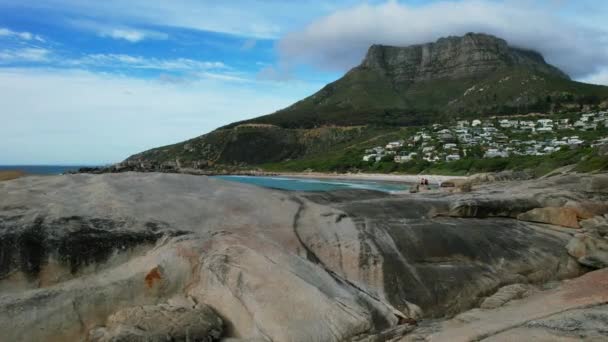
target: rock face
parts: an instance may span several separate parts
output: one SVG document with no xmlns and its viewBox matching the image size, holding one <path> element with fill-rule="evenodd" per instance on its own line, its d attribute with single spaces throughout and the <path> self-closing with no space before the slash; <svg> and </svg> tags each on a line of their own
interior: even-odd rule
<svg viewBox="0 0 608 342">
<path fill-rule="evenodd" d="M 578 234 L 568 243 L 567 247 L 568 253 L 577 259 L 579 263 L 592 268 L 603 268 L 608 267 L 608 240 L 603 238 L 599 238 L 584 234 Z"/>
<path fill-rule="evenodd" d="M 605 303 L 608 299 L 608 270 L 599 270 L 561 284 L 553 289 L 538 291 L 523 299 L 513 301 L 493 310 L 474 309 L 443 322 L 433 323 L 428 326 L 422 326 L 399 341 L 449 341 L 453 342 L 468 341 L 603 341 L 608 338 L 608 307 Z"/>
<path fill-rule="evenodd" d="M 543 208 L 536 208 L 517 216 L 518 220 L 552 224 L 572 228 L 579 228 L 577 211 L 575 209 L 566 207 L 547 207 Z"/>
<path fill-rule="evenodd" d="M 574 277 L 584 271 L 564 248 L 572 237 L 570 233 L 510 218 L 519 208 L 578 199 L 595 200 L 599 194 L 570 192 L 580 187 L 580 179 L 561 185 L 554 179 L 506 187 L 509 191 L 527 190 L 527 197 L 517 197 L 524 205 L 512 205 L 509 216 L 496 209 L 500 196 L 513 197 L 497 186 L 461 194 L 428 193 L 397 195 L 358 190 L 321 193 L 301 193 L 276 191 L 199 176 L 147 173 L 123 173 L 119 174 L 30 177 L 0 183 L 0 289 L 0 330 L 7 341 L 53 341 L 124 338 L 182 338 L 185 330 L 203 339 L 230 338 L 275 341 L 384 341 L 409 332 L 419 319 L 450 316 L 479 305 L 481 298 L 508 284 L 537 283 Z M 479 208 L 485 215 L 462 217 L 449 217 L 451 204 L 456 202 Z M 167 313 L 181 320 L 157 324 Z"/>
<path fill-rule="evenodd" d="M 461 37 L 452 37 L 442 38 L 433 43 L 403 47 L 376 45 L 371 46 L 362 64 L 363 67 L 382 71 L 398 82 L 413 82 L 443 79 L 453 79 L 466 78 L 491 72 L 504 67 L 521 66 L 559 77 L 567 78 L 569 77 L 558 69 L 547 64 L 542 56 L 537 52 L 510 47 L 506 41 L 489 35 L 469 33 Z"/>
<path fill-rule="evenodd" d="M 529 290 L 529 286 L 522 284 L 513 284 L 500 288 L 500 290 L 493 295 L 487 298 L 481 303 L 480 308 L 483 309 L 494 309 L 499 307 L 514 299 L 518 299 L 524 296 Z"/>
<path fill-rule="evenodd" d="M 222 321 L 210 307 L 204 305 L 182 306 L 175 306 L 166 304 L 147 305 L 123 309 L 111 315 L 106 324 L 106 328 L 95 329 L 89 333 L 89 340 L 95 342 L 102 342 L 119 341 L 123 342 L 136 341 L 161 342 L 166 341 L 195 341 L 210 342 L 219 340 L 222 332 Z"/>
</svg>

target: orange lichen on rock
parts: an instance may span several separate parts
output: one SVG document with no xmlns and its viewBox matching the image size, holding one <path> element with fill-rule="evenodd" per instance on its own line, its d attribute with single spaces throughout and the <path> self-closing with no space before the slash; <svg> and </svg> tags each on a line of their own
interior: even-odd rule
<svg viewBox="0 0 608 342">
<path fill-rule="evenodd" d="M 156 280 L 161 280 L 162 278 L 161 274 L 158 267 L 155 267 L 146 275 L 145 280 L 147 287 L 150 288 L 153 286 Z"/>
</svg>

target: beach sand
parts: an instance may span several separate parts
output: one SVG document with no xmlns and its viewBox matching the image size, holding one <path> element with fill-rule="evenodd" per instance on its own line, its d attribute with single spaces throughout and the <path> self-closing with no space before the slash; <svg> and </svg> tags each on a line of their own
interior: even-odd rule
<svg viewBox="0 0 608 342">
<path fill-rule="evenodd" d="M 361 173 L 347 173 L 343 174 L 333 173 L 319 173 L 315 172 L 303 173 L 282 173 L 280 172 L 272 175 L 284 177 L 299 178 L 333 179 L 353 180 L 372 181 L 399 182 L 410 183 L 418 183 L 423 178 L 428 179 L 430 184 L 439 184 L 450 179 L 465 179 L 468 177 L 460 176 L 428 175 L 416 175 L 394 174 L 383 174 Z"/>
</svg>

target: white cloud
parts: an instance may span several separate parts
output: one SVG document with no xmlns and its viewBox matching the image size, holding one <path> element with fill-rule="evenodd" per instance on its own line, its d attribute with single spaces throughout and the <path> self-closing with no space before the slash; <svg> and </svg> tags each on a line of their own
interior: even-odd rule
<svg viewBox="0 0 608 342">
<path fill-rule="evenodd" d="M 19 32 L 11 30 L 7 28 L 0 28 L 0 37 L 8 37 L 15 38 L 27 41 L 37 40 L 36 41 L 44 42 L 45 41 L 41 36 L 33 34 L 29 32 Z"/>
<path fill-rule="evenodd" d="M 378 5 L 365 4 L 344 10 L 339 10 L 330 15 L 314 21 L 304 28 L 288 34 L 280 40 L 279 47 L 283 61 L 287 63 L 310 63 L 328 69 L 344 70 L 358 64 L 371 44 L 406 45 L 433 41 L 443 36 L 460 35 L 470 32 L 483 32 L 496 35 L 507 40 L 512 45 L 534 49 L 544 54 L 547 60 L 577 78 L 592 74 L 608 64 L 608 50 L 604 49 L 608 36 L 607 27 L 602 25 L 590 26 L 567 20 L 553 7 L 547 3 L 507 1 L 461 0 L 435 2 L 414 6 L 391 1 Z"/>
<path fill-rule="evenodd" d="M 131 43 L 137 43 L 146 40 L 164 40 L 168 39 L 168 35 L 165 33 L 152 30 L 149 30 L 134 28 L 122 25 L 104 23 L 87 20 L 82 20 L 73 20 L 69 21 L 70 25 L 83 30 L 91 31 L 101 37 L 127 41 Z"/>
<path fill-rule="evenodd" d="M 608 86 L 608 67 L 607 67 L 597 72 L 580 80 L 586 83 L 588 83 L 600 85 L 604 85 Z"/>
<path fill-rule="evenodd" d="M 288 87 L 263 82 L 251 83 L 227 82 L 221 79 L 207 78 L 187 83 L 168 83 L 161 80 L 147 80 L 75 70 L 17 69 L 2 68 L 0 72 L 0 114 L 2 145 L 0 164 L 39 163 L 92 163 L 120 161 L 130 155 L 147 149 L 188 139 L 234 121 L 269 113 L 286 106 L 318 89 L 320 84 L 295 83 Z"/>
<path fill-rule="evenodd" d="M 8 49 L 0 50 L 0 63 L 9 63 L 32 62 L 46 62 L 50 61 L 51 51 L 47 49 L 39 48 L 21 48 L 19 49 Z"/>
<path fill-rule="evenodd" d="M 134 56 L 123 54 L 91 54 L 79 59 L 68 60 L 64 63 L 74 66 L 95 66 L 100 67 L 123 68 L 148 69 L 168 71 L 197 71 L 215 69 L 229 69 L 224 63 L 216 61 L 201 61 L 184 58 L 170 59 L 149 58 L 138 56 Z"/>
<path fill-rule="evenodd" d="M 126 1 L 120 0 L 87 1 L 77 0 L 22 0 L 9 2 L 3 6 L 24 7 L 64 13 L 74 17 L 84 17 L 124 24 L 136 27 L 140 24 L 147 26 L 167 26 L 218 32 L 260 39 L 276 39 L 283 33 L 285 28 L 304 25 L 309 18 L 326 13 L 334 9 L 338 5 L 328 6 L 323 2 L 309 0 L 295 1 L 273 0 L 256 1 L 246 0 L 217 1 L 205 0 L 132 0 Z"/>
</svg>

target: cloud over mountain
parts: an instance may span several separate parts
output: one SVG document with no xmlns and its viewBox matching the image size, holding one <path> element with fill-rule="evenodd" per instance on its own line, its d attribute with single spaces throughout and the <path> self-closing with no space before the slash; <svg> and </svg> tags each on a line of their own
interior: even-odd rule
<svg viewBox="0 0 608 342">
<path fill-rule="evenodd" d="M 371 44 L 382 44 L 402 46 L 433 41 L 443 36 L 460 35 L 470 32 L 482 32 L 495 35 L 505 39 L 512 45 L 536 50 L 542 53 L 549 62 L 557 66 L 577 79 L 589 78 L 608 66 L 608 32 L 604 29 L 571 20 L 561 14 L 558 2 L 544 2 L 543 5 L 512 1 L 496 2 L 476 0 L 434 2 L 416 6 L 391 1 L 376 5 L 365 4 L 343 10 L 338 10 L 332 14 L 313 21 L 303 29 L 293 31 L 282 38 L 278 45 L 284 63 L 310 63 L 329 70 L 345 70 L 358 64 Z"/>
</svg>

